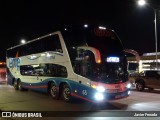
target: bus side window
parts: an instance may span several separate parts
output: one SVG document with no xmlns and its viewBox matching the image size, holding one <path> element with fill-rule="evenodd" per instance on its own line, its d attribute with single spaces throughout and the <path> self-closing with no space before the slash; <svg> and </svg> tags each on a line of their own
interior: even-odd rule
<svg viewBox="0 0 160 120">
<path fill-rule="evenodd" d="M 34 75 L 34 70 L 33 66 L 29 65 L 22 65 L 24 66 L 20 66 L 20 74 L 23 75 L 30 76 Z"/>
<path fill-rule="evenodd" d="M 43 69 L 44 71 L 44 76 L 50 76 L 54 77 L 55 70 L 54 72 L 54 66 L 51 64 L 45 64 Z"/>
<path fill-rule="evenodd" d="M 52 64 L 50 64 L 48 71 L 49 75 L 53 77 L 56 77 L 56 66 Z"/>
<path fill-rule="evenodd" d="M 54 77 L 67 77 L 67 71 L 66 67 L 60 65 L 54 64 L 45 64 L 44 70 L 44 74 L 45 76 Z"/>
<path fill-rule="evenodd" d="M 59 74 L 60 72 L 59 77 L 65 77 L 66 79 L 67 75 L 67 71 L 66 67 L 62 66 L 59 65 L 57 73 L 58 72 Z"/>
</svg>

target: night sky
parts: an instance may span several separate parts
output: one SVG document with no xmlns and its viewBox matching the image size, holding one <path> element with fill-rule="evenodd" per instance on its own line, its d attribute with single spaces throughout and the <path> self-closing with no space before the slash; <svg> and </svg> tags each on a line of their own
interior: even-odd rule
<svg viewBox="0 0 160 120">
<path fill-rule="evenodd" d="M 37 0 L 22 0 L 2 0 L 0 6 L 0 39 L 1 43 L 0 50 L 0 61 L 5 61 L 6 49 L 15 45 L 20 44 L 20 40 L 23 38 L 27 40 L 31 40 L 40 36 L 53 32 L 55 25 L 64 25 L 83 24 L 87 23 L 88 24 L 96 24 L 103 25 L 110 29 L 114 29 L 119 36 L 124 45 L 125 49 L 133 49 L 142 54 L 148 52 L 154 52 L 155 50 L 154 22 L 154 10 L 150 7 L 154 7 L 158 8 L 160 4 L 160 0 L 148 0 L 149 6 L 138 7 L 136 0 L 76 0 L 72 1 L 68 0 L 54 0 L 50 1 L 46 0 L 41 1 Z M 158 48 L 158 52 L 160 49 L 160 41 L 159 43 L 160 35 L 160 11 L 157 12 Z"/>
</svg>

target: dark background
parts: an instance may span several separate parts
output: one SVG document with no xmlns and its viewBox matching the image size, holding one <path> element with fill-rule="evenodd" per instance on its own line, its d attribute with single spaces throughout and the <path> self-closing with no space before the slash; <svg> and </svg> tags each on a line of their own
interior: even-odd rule
<svg viewBox="0 0 160 120">
<path fill-rule="evenodd" d="M 91 24 L 89 23 L 96 24 L 105 25 L 107 28 L 114 29 L 117 33 L 122 41 L 126 49 L 133 49 L 142 54 L 148 52 L 155 52 L 155 47 L 154 16 L 154 12 L 153 7 L 159 10 L 160 0 L 148 0 L 148 5 L 141 7 L 137 5 L 137 0 L 76 0 L 72 1 L 68 0 L 54 0 L 50 1 L 46 0 L 41 1 L 37 0 L 31 0 L 33 1 L 25 0 L 2 0 L 0 4 L 0 61 L 5 61 L 6 49 L 15 45 L 20 44 L 21 39 L 31 40 L 40 36 L 53 32 L 55 25 L 61 25 L 86 24 L 84 23 Z M 160 36 L 159 34 L 160 32 L 160 11 L 157 11 L 157 22 L 158 44 L 158 50 L 159 52 L 160 44 L 159 40 Z"/>
</svg>

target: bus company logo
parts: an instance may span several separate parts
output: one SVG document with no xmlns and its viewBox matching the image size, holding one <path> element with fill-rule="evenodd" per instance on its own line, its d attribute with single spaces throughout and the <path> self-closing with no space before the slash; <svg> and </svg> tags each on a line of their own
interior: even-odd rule
<svg viewBox="0 0 160 120">
<path fill-rule="evenodd" d="M 114 33 L 113 32 L 108 30 L 95 28 L 94 31 L 95 35 L 101 37 L 114 37 Z"/>
<path fill-rule="evenodd" d="M 18 71 L 20 67 L 20 58 L 12 58 L 10 59 L 9 60 L 9 67 L 12 68 L 17 68 Z"/>
<path fill-rule="evenodd" d="M 11 112 L 2 112 L 2 117 L 11 117 Z"/>
</svg>

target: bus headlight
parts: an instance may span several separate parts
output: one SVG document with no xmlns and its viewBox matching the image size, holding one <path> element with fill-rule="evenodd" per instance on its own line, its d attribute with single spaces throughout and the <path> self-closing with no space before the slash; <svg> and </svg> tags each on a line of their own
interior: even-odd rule
<svg viewBox="0 0 160 120">
<path fill-rule="evenodd" d="M 105 92 L 105 88 L 103 86 L 99 86 L 96 88 L 98 92 Z"/>
<path fill-rule="evenodd" d="M 126 87 L 129 89 L 130 87 L 131 89 L 131 83 L 128 83 Z"/>
<path fill-rule="evenodd" d="M 104 97 L 102 93 L 96 93 L 95 95 L 95 99 L 99 101 L 104 99 Z"/>
<path fill-rule="evenodd" d="M 128 91 L 128 95 L 130 95 L 130 93 L 132 92 Z"/>
</svg>

